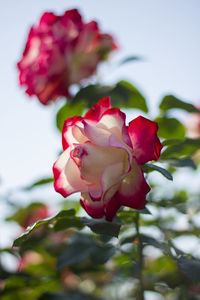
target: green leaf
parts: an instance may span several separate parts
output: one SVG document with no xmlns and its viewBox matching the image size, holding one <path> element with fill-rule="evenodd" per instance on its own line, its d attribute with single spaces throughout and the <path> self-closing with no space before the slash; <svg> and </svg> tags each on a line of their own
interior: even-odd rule
<svg viewBox="0 0 200 300">
<path fill-rule="evenodd" d="M 167 139 L 163 141 L 162 142 L 163 147 L 164 146 L 168 146 L 177 144 L 183 141 L 184 140 L 178 139 Z"/>
<path fill-rule="evenodd" d="M 182 158 L 187 158 L 192 155 L 200 148 L 200 139 L 193 139 L 185 138 L 187 139 L 177 141 L 174 143 L 169 144 L 169 145 L 165 151 L 163 151 L 160 158 L 163 160 L 167 159 Z"/>
<path fill-rule="evenodd" d="M 120 61 L 119 65 L 123 65 L 127 63 L 132 62 L 143 60 L 143 58 L 139 56 L 133 55 L 131 56 L 129 56 L 125 58 Z"/>
<path fill-rule="evenodd" d="M 54 225 L 53 227 L 55 231 L 60 231 L 65 230 L 69 228 L 73 228 L 82 229 L 84 227 L 81 221 L 80 222 L 80 218 L 74 216 L 72 217 L 62 218 L 57 220 Z"/>
<path fill-rule="evenodd" d="M 184 138 L 185 134 L 185 128 L 181 122 L 174 118 L 160 117 L 158 118 L 155 119 L 155 120 L 158 124 L 158 136 L 167 139 L 179 139 Z"/>
<path fill-rule="evenodd" d="M 57 269 L 60 270 L 63 268 L 71 265 L 80 264 L 86 261 L 90 256 L 94 248 L 94 240 L 91 236 L 87 235 L 77 235 L 73 237 L 71 244 L 68 245 L 66 249 L 58 258 L 57 265 Z"/>
<path fill-rule="evenodd" d="M 62 107 L 60 109 L 57 113 L 56 120 L 56 124 L 59 131 L 62 131 L 63 125 L 65 120 L 68 118 L 75 116 L 81 116 L 83 112 L 86 107 L 85 103 L 81 101 L 76 102 L 78 103 L 72 103 L 68 102 Z"/>
<path fill-rule="evenodd" d="M 195 106 L 189 103 L 183 101 L 172 95 L 166 95 L 162 100 L 160 104 L 160 109 L 164 111 L 166 111 L 170 109 L 181 109 L 191 113 L 197 112 L 198 113 L 200 112 Z"/>
<path fill-rule="evenodd" d="M 28 190 L 27 191 L 31 190 L 36 187 L 41 185 L 45 185 L 53 182 L 54 180 L 54 178 L 50 177 L 46 177 L 48 178 L 39 179 L 41 180 L 36 181 L 30 185 L 24 188 L 24 190 Z"/>
<path fill-rule="evenodd" d="M 152 237 L 141 234 L 140 237 L 143 247 L 149 245 L 154 246 L 154 247 L 162 250 L 165 251 L 167 250 L 168 246 L 166 243 L 162 242 L 159 241 Z M 120 243 L 122 245 L 129 243 L 133 244 L 138 238 L 138 236 L 136 235 L 131 235 L 121 240 Z"/>
<path fill-rule="evenodd" d="M 200 280 L 200 260 L 199 260 L 192 258 L 190 259 L 185 256 L 180 256 L 177 261 L 180 271 L 184 273 L 184 274 L 190 281 L 195 282 L 199 282 Z"/>
<path fill-rule="evenodd" d="M 129 236 L 125 238 L 121 239 L 120 244 L 121 245 L 128 244 L 126 243 L 131 244 L 133 244 L 137 237 L 136 235 L 133 235 Z"/>
<path fill-rule="evenodd" d="M 74 104 L 81 102 L 84 102 L 88 108 L 89 108 L 100 100 L 101 98 L 110 96 L 114 86 L 105 86 L 97 84 L 93 85 L 89 85 L 80 89 L 76 95 L 74 96 L 73 100 L 72 100 Z"/>
<path fill-rule="evenodd" d="M 87 226 L 94 232 L 98 234 L 102 234 L 114 237 L 118 237 L 120 230 L 121 224 L 119 220 L 116 220 L 116 218 L 111 222 L 109 222 L 103 219 L 95 219 L 81 218 L 81 220 L 82 224 Z"/>
<path fill-rule="evenodd" d="M 56 215 L 52 217 L 41 220 L 40 220 L 36 222 L 32 225 L 28 227 L 26 231 L 19 237 L 16 239 L 15 240 L 13 244 L 13 247 L 17 247 L 22 245 L 28 238 L 30 234 L 40 227 L 44 225 L 48 225 L 48 224 L 61 218 L 65 218 L 74 216 L 75 215 L 75 211 L 74 209 L 70 209 L 68 210 L 64 210 L 60 212 Z"/>
<path fill-rule="evenodd" d="M 143 247 L 146 246 L 150 245 L 161 250 L 164 253 L 168 255 L 170 254 L 170 250 L 168 244 L 166 242 L 162 242 L 152 237 L 144 235 L 141 235 L 141 240 Z"/>
<path fill-rule="evenodd" d="M 116 250 L 112 245 L 108 244 L 104 245 L 96 245 L 95 249 L 91 252 L 91 259 L 93 263 L 98 264 L 104 264 L 115 254 Z"/>
<path fill-rule="evenodd" d="M 113 106 L 113 107 L 126 108 L 133 108 L 141 110 L 145 112 L 146 113 L 148 112 L 148 108 L 144 97 L 141 93 L 135 86 L 130 83 L 126 81 L 122 80 L 123 81 L 118 82 L 113 90 L 110 94 L 111 98 L 111 102 Z"/>
<path fill-rule="evenodd" d="M 64 251 L 59 257 L 57 263 L 57 269 L 59 270 L 63 268 L 68 266 L 81 264 L 84 263 L 89 260 L 96 264 L 103 264 L 107 262 L 115 253 L 115 249 L 112 245 L 108 244 L 103 245 L 96 241 L 91 235 L 82 234 L 78 234 L 74 236 L 73 236 L 70 243 Z"/>
<path fill-rule="evenodd" d="M 148 113 L 148 107 L 147 109 L 146 101 L 144 97 L 137 88 L 130 83 L 126 81 L 119 81 L 118 83 L 112 86 L 103 86 L 98 84 L 96 85 L 90 85 L 79 90 L 79 91 L 75 96 L 72 101 L 75 103 L 84 102 L 89 109 L 93 104 L 98 102 L 101 98 L 106 97 L 111 97 L 111 102 L 113 107 L 126 108 L 136 108 Z"/>
<path fill-rule="evenodd" d="M 135 216 L 136 213 L 147 214 L 147 215 L 151 215 L 151 214 L 150 210 L 146 207 L 143 209 L 138 210 L 140 209 L 138 209 L 122 210 L 118 212 L 119 217 L 120 216 L 127 215 L 132 216 L 130 215 Z"/>
<path fill-rule="evenodd" d="M 176 167 L 189 167 L 194 169 L 198 168 L 197 167 L 194 162 L 191 158 L 180 159 L 176 158 L 172 158 L 166 161 L 168 162 L 168 163 Z"/>
<path fill-rule="evenodd" d="M 169 180 L 173 180 L 173 178 L 171 174 L 165 169 L 156 165 L 152 164 L 146 164 L 142 166 L 143 171 L 146 173 L 148 173 L 154 171 L 158 171 L 160 173 Z"/>
</svg>

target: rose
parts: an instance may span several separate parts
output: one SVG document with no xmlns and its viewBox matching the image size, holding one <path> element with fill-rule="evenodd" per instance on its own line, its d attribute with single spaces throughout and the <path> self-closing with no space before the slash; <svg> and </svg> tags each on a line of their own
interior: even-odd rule
<svg viewBox="0 0 200 300">
<path fill-rule="evenodd" d="M 84 117 L 79 117 L 75 116 L 66 120 L 64 124 L 62 135 L 63 147 L 64 151 L 54 165 L 53 170 L 55 179 L 54 186 L 56 191 L 66 197 L 75 192 L 81 192 L 81 204 L 88 214 L 94 218 L 101 218 L 105 216 L 107 220 L 111 221 L 120 207 L 121 206 L 126 206 L 137 209 L 144 209 L 146 202 L 146 194 L 151 190 L 146 182 L 140 165 L 152 160 L 158 160 L 162 146 L 156 134 L 158 129 L 157 123 L 140 116 L 130 122 L 128 128 L 125 124 L 126 115 L 117 108 L 112 108 L 110 102 L 110 98 L 103 98 L 88 111 Z"/>
<path fill-rule="evenodd" d="M 117 47 L 110 35 L 101 33 L 96 22 L 92 21 L 88 23 L 83 22 L 81 16 L 77 10 L 73 9 L 65 12 L 63 15 L 59 16 L 49 12 L 43 14 L 38 25 L 32 27 L 29 33 L 22 59 L 18 62 L 18 68 L 20 72 L 19 76 L 20 84 L 27 87 L 26 92 L 29 96 L 36 95 L 42 104 L 47 104 L 51 100 L 55 100 L 60 96 L 69 96 L 69 85 L 80 83 L 84 79 L 92 75 L 96 70 L 97 66 L 100 61 L 105 60 L 109 53 Z"/>
</svg>

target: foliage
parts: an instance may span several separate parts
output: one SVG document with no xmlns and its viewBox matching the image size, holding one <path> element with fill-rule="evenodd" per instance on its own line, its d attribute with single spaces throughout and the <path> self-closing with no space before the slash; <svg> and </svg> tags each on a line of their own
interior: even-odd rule
<svg viewBox="0 0 200 300">
<path fill-rule="evenodd" d="M 142 166 L 142 170 L 149 181 L 152 188 L 146 208 L 142 210 L 135 210 L 122 207 L 112 222 L 108 222 L 104 219 L 94 219 L 84 216 L 79 204 L 76 199 L 63 199 L 59 202 L 55 195 L 54 203 L 58 212 L 53 216 L 49 212 L 50 202 L 46 198 L 48 205 L 35 200 L 23 208 L 16 203 L 12 215 L 7 216 L 6 222 L 18 224 L 22 234 L 16 237 L 12 246 L 0 249 L 0 299 L 5 300 L 14 299 L 47 300 L 91 300 L 130 299 L 143 300 L 146 291 L 152 291 L 162 296 L 162 299 L 199 299 L 200 289 L 200 255 L 198 251 L 193 253 L 184 251 L 180 245 L 180 238 L 185 246 L 193 238 L 198 244 L 200 224 L 197 220 L 200 214 L 199 194 L 191 191 L 191 183 L 189 177 L 182 177 L 183 186 L 179 187 L 176 183 L 178 177 L 182 170 L 198 177 L 199 167 L 199 161 L 194 158 L 200 147 L 200 137 L 192 138 L 188 137 L 188 130 L 179 117 L 179 111 L 188 114 L 200 112 L 194 105 L 172 95 L 167 95 L 162 98 L 155 119 L 159 126 L 158 136 L 162 139 L 163 148 L 159 163 L 147 163 Z M 81 115 L 101 98 L 110 96 L 113 107 L 139 110 L 142 115 L 149 112 L 147 98 L 131 83 L 123 79 L 111 85 L 106 85 L 99 82 L 93 83 L 89 82 L 79 86 L 78 91 L 67 99 L 63 106 L 57 110 L 56 119 L 57 130 L 62 131 L 64 120 L 75 115 Z M 19 191 L 29 196 L 36 187 L 40 191 L 42 187 L 52 185 L 53 177 L 47 177 L 36 181 Z M 10 271 L 4 261 L 5 254 L 16 261 L 15 269 Z M 139 56 L 133 55 L 122 60 L 118 65 L 123 65 L 140 60 Z M 120 297 L 114 298 L 112 291 Z M 60 212 L 58 207 L 61 201 Z M 127 288 L 121 289 L 124 284 Z"/>
</svg>

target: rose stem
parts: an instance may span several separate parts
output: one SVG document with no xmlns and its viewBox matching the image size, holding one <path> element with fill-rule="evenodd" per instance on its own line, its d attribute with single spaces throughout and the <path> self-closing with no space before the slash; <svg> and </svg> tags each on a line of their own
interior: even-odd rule
<svg viewBox="0 0 200 300">
<path fill-rule="evenodd" d="M 139 285 L 140 283 L 139 289 L 138 300 L 144 300 L 144 294 L 143 277 L 143 272 L 142 274 L 143 268 L 143 248 L 141 236 L 139 230 L 139 220 L 140 214 L 138 213 L 136 213 L 135 223 L 136 227 L 136 231 L 138 243 L 138 248 L 139 266 Z"/>
</svg>

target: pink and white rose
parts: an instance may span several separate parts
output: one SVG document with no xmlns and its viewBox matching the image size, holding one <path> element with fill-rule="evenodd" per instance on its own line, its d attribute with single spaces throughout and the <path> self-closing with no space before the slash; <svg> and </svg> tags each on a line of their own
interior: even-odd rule
<svg viewBox="0 0 200 300">
<path fill-rule="evenodd" d="M 63 15 L 58 16 L 50 12 L 45 12 L 42 16 L 38 25 L 33 26 L 30 30 L 22 58 L 18 64 L 20 84 L 26 86 L 26 92 L 29 96 L 36 95 L 42 104 L 48 104 L 51 100 L 55 101 L 59 96 L 69 96 L 69 85 L 80 83 L 84 79 L 95 73 L 98 63 L 106 58 L 111 51 L 117 48 L 111 35 L 101 33 L 97 23 L 94 20 L 88 23 L 84 23 L 77 9 L 66 11 Z"/>
<path fill-rule="evenodd" d="M 64 124 L 62 135 L 63 149 L 64 151 L 55 163 L 53 169 L 55 180 L 54 186 L 56 191 L 66 197 L 76 192 L 81 192 L 81 204 L 90 216 L 94 218 L 101 218 L 105 216 L 107 220 L 111 221 L 121 206 L 125 206 L 137 209 L 144 209 L 146 202 L 146 194 L 151 190 L 145 179 L 140 165 L 152 160 L 158 160 L 162 146 L 157 136 L 158 124 L 140 116 L 131 121 L 127 127 L 125 123 L 126 115 L 117 108 L 112 108 L 110 102 L 110 98 L 103 98 L 88 111 L 83 118 L 75 116 L 66 120 Z"/>
</svg>

